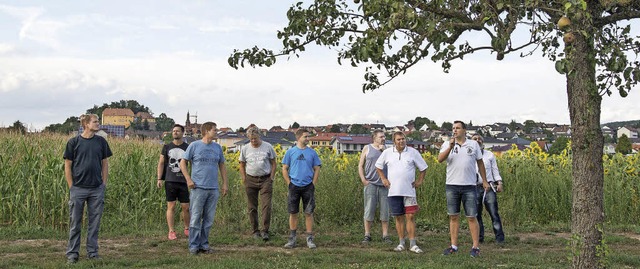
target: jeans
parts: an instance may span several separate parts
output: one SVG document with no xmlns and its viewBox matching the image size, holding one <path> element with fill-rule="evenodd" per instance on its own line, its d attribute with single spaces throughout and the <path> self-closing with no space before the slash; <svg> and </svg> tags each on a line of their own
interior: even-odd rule
<svg viewBox="0 0 640 269">
<path fill-rule="evenodd" d="M 465 211 L 465 217 L 476 217 L 478 210 L 477 211 L 476 185 L 446 185 L 446 194 L 448 215 L 460 215 L 460 202 L 463 206 Z"/>
<path fill-rule="evenodd" d="M 212 227 L 216 210 L 217 202 L 220 196 L 219 189 L 208 189 L 196 188 L 191 190 L 190 197 L 190 209 L 189 246 L 189 252 L 196 252 L 200 250 L 207 250 L 210 248 L 208 239 L 211 227 Z"/>
<path fill-rule="evenodd" d="M 477 218 L 479 225 L 480 230 L 479 233 L 479 239 L 482 243 L 484 240 L 484 227 L 482 219 L 482 210 L 484 205 L 491 218 L 494 232 L 496 239 L 497 243 L 504 242 L 504 235 L 500 216 L 498 212 L 498 205 L 497 194 L 491 189 L 487 190 L 486 195 L 484 195 L 484 190 L 482 185 L 478 185 L 477 190 L 477 197 L 478 213 Z M 483 195 L 484 197 L 484 204 L 483 201 Z"/>
<path fill-rule="evenodd" d="M 271 221 L 273 182 L 269 175 L 261 177 L 255 177 L 248 175 L 246 177 L 246 192 L 248 200 L 248 208 L 249 218 L 252 228 L 253 233 L 260 233 L 258 221 L 258 201 L 261 205 L 260 208 L 262 228 L 264 233 L 268 233 L 270 228 L 270 219 Z"/>
<path fill-rule="evenodd" d="M 87 257 L 93 257 L 98 255 L 98 238 L 100 223 L 104 208 L 105 185 L 102 185 L 96 188 L 85 188 L 74 186 L 70 187 L 69 208 L 70 219 L 69 224 L 70 228 L 68 245 L 66 253 L 67 258 L 77 259 L 79 255 L 83 214 L 85 202 L 87 206 L 88 224 L 88 228 L 86 245 Z"/>
</svg>

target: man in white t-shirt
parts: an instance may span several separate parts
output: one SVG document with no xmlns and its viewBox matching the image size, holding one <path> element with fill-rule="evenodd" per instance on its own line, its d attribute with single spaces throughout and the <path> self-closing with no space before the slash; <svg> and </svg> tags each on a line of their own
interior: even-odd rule
<svg viewBox="0 0 640 269">
<path fill-rule="evenodd" d="M 490 189 L 485 191 L 481 186 L 480 179 L 478 183 L 477 194 L 477 199 L 478 213 L 477 218 L 479 225 L 479 240 L 481 244 L 484 240 L 484 227 L 482 217 L 483 206 L 485 207 L 491 218 L 493 230 L 495 235 L 495 239 L 498 244 L 504 243 L 505 239 L 500 216 L 498 212 L 498 202 L 497 193 L 502 192 L 503 190 L 503 186 L 502 179 L 499 172 L 495 156 L 491 151 L 486 150 L 482 150 L 483 154 L 483 160 L 486 172 L 487 180 L 491 187 Z M 481 148 L 483 148 L 483 137 L 477 134 L 474 134 L 471 139 L 477 141 Z"/>
<path fill-rule="evenodd" d="M 394 250 L 399 252 L 405 250 L 405 222 L 407 231 L 410 241 L 410 251 L 417 253 L 422 253 L 422 250 L 417 246 L 415 236 L 415 221 L 414 216 L 419 210 L 416 197 L 416 188 L 422 184 L 426 173 L 427 165 L 423 158 L 417 150 L 406 146 L 406 138 L 403 132 L 395 132 L 393 136 L 394 147 L 384 150 L 376 162 L 376 170 L 380 177 L 384 186 L 388 188 L 388 204 L 391 211 L 391 215 L 395 217 L 397 231 L 400 243 Z M 416 181 L 415 177 L 415 171 L 416 167 L 420 172 Z M 387 169 L 387 173 L 383 173 L 385 166 Z"/>
<path fill-rule="evenodd" d="M 446 190 L 447 208 L 450 221 L 450 233 L 451 245 L 443 251 L 444 256 L 458 252 L 457 241 L 459 225 L 460 204 L 462 203 L 468 221 L 473 243 L 470 253 L 472 257 L 478 257 L 480 252 L 479 245 L 479 226 L 476 217 L 478 212 L 476 203 L 477 197 L 476 189 L 477 181 L 476 170 L 480 173 L 482 180 L 483 188 L 486 190 L 489 186 L 486 177 L 485 168 L 482 159 L 482 153 L 479 144 L 475 141 L 466 138 L 466 125 L 461 121 L 454 121 L 453 128 L 453 138 L 448 142 L 443 143 L 438 158 L 439 162 L 447 161 L 446 176 Z"/>
</svg>

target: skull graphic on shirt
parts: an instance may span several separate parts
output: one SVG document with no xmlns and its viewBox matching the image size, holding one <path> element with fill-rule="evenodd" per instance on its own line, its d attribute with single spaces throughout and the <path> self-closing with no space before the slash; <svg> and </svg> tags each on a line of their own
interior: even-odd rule
<svg viewBox="0 0 640 269">
<path fill-rule="evenodd" d="M 180 168 L 179 165 L 180 161 L 184 155 L 185 151 L 183 149 L 179 148 L 174 148 L 170 150 L 169 149 L 168 154 L 169 160 L 168 167 L 172 172 L 176 173 L 180 172 Z"/>
</svg>

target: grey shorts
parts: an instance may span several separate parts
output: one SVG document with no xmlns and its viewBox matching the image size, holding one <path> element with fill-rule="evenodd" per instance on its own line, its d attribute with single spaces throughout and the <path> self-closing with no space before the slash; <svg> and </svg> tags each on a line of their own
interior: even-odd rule
<svg viewBox="0 0 640 269">
<path fill-rule="evenodd" d="M 376 209 L 379 205 L 380 211 L 379 217 L 380 221 L 389 221 L 389 208 L 387 199 L 388 193 L 388 189 L 383 186 L 380 186 L 372 184 L 367 184 L 369 185 L 364 186 L 363 194 L 364 198 L 364 220 L 368 221 L 370 222 L 374 220 L 376 213 Z"/>
</svg>

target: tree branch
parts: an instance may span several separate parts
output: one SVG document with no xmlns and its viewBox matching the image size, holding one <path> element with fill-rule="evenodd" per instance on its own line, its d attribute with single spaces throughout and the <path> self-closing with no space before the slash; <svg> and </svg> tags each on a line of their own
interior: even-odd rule
<svg viewBox="0 0 640 269">
<path fill-rule="evenodd" d="M 608 16 L 602 17 L 596 20 L 595 20 L 594 24 L 596 28 L 600 28 L 606 25 L 614 23 L 623 20 L 627 20 L 636 19 L 640 18 L 640 10 L 626 10 L 624 11 L 619 13 L 615 13 Z"/>
</svg>

